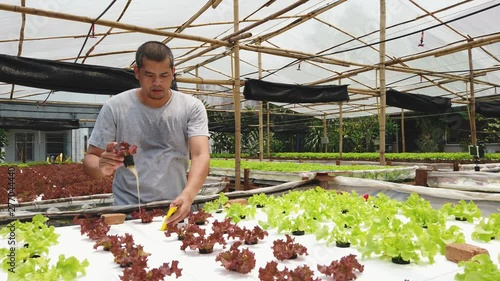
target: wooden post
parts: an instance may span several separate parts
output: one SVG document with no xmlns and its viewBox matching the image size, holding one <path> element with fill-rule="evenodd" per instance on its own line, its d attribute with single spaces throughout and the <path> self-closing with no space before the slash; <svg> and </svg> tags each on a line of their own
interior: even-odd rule
<svg viewBox="0 0 500 281">
<path fill-rule="evenodd" d="M 472 50 L 470 47 L 468 50 L 469 68 L 470 80 L 469 84 L 470 88 L 470 102 L 471 114 L 469 119 L 470 123 L 471 133 L 471 144 L 475 146 L 477 146 L 476 130 L 476 117 L 475 102 L 474 81 L 473 63 L 472 56 Z M 468 40 L 471 41 L 473 40 Z"/>
<path fill-rule="evenodd" d="M 401 133 L 402 147 L 402 151 L 403 153 L 406 152 L 405 138 L 405 134 L 404 117 L 404 109 L 402 109 L 401 112 Z"/>
<path fill-rule="evenodd" d="M 240 173 L 241 169 L 240 165 L 241 161 L 241 120 L 240 87 L 240 66 L 239 49 L 239 45 L 235 44 L 233 47 L 233 62 L 234 68 L 233 75 L 234 79 L 233 94 L 235 122 L 235 190 L 241 190 L 241 177 Z M 234 30 L 236 33 L 239 29 L 239 9 L 238 0 L 234 0 Z"/>
<path fill-rule="evenodd" d="M 333 180 L 335 177 L 336 176 L 331 176 L 326 172 L 317 172 L 314 178 L 315 179 L 319 181 L 318 186 L 319 186 L 324 189 L 330 189 L 329 186 L 329 181 Z"/>
<path fill-rule="evenodd" d="M 271 144 L 270 139 L 270 106 L 269 102 L 266 103 L 267 107 L 267 142 L 267 157 L 269 160 L 270 156 L 270 148 Z"/>
<path fill-rule="evenodd" d="M 249 177 L 250 173 L 250 169 L 246 168 L 244 170 L 244 190 L 248 190 L 251 189 L 250 186 Z"/>
<path fill-rule="evenodd" d="M 343 103 L 341 101 L 339 104 L 339 158 L 342 159 L 343 145 L 343 122 L 342 111 L 342 107 Z"/>
<path fill-rule="evenodd" d="M 197 68 L 199 67 L 195 68 L 195 74 L 196 78 L 199 78 L 199 68 Z M 200 83 L 196 83 L 196 92 L 199 93 L 200 89 Z"/>
<path fill-rule="evenodd" d="M 326 140 L 327 139 L 327 135 L 326 120 L 326 112 L 323 116 L 323 134 L 324 148 L 324 152 L 327 153 L 328 151 L 328 144 Z"/>
<path fill-rule="evenodd" d="M 259 126 L 259 161 L 263 160 L 264 153 L 263 148 L 263 102 L 259 100 L 258 104 L 258 108 L 259 114 L 258 112 Z M 258 78 L 261 79 L 262 77 L 262 59 L 261 52 L 257 52 L 258 58 Z M 258 44 L 260 45 L 260 41 Z"/>
<path fill-rule="evenodd" d="M 428 186 L 427 183 L 427 174 L 429 170 L 427 169 L 416 169 L 415 181 L 415 185 L 422 186 Z"/>
<path fill-rule="evenodd" d="M 380 0 L 380 27 L 379 62 L 379 67 L 380 71 L 379 75 L 380 81 L 380 99 L 379 122 L 379 127 L 380 131 L 379 136 L 379 141 L 380 165 L 385 165 L 385 147 L 386 139 L 385 141 L 386 123 L 386 89 L 385 85 L 386 81 L 385 76 L 385 61 L 386 49 L 385 45 L 386 31 L 386 5 L 385 0 Z"/>
</svg>

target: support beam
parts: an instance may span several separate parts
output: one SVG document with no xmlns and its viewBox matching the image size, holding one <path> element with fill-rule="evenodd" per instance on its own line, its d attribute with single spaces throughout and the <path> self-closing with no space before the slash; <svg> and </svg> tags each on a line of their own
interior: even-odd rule
<svg viewBox="0 0 500 281">
<path fill-rule="evenodd" d="M 241 177 L 240 173 L 241 167 L 241 121 L 240 86 L 240 70 L 239 45 L 236 43 L 232 50 L 233 54 L 233 62 L 234 70 L 233 68 L 234 77 L 233 96 L 234 106 L 235 114 L 234 112 L 235 122 L 235 190 L 241 190 Z M 239 4 L 238 0 L 233 0 L 234 6 L 234 30 L 236 33 L 239 29 Z"/>
<path fill-rule="evenodd" d="M 475 146 L 477 146 L 476 130 L 476 112 L 475 107 L 476 103 L 475 101 L 474 82 L 473 63 L 472 50 L 470 47 L 468 50 L 469 67 L 470 75 L 470 83 L 469 81 L 470 89 L 470 102 L 471 114 L 470 118 L 471 138 L 471 144 Z"/>
<path fill-rule="evenodd" d="M 380 74 L 380 99 L 379 122 L 379 126 L 380 132 L 379 137 L 380 143 L 379 147 L 380 159 L 380 165 L 386 165 L 385 156 L 385 146 L 386 138 L 385 140 L 386 124 L 386 90 L 385 83 L 386 85 L 385 72 L 385 56 L 386 48 L 385 44 L 386 34 L 386 4 L 385 0 L 380 0 L 380 42 L 379 55 L 380 63 L 379 68 Z"/>
</svg>

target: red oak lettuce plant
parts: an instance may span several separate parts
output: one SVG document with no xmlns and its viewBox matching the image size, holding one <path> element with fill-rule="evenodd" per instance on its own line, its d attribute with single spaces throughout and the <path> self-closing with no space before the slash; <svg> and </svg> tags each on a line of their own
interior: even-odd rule
<svg viewBox="0 0 500 281">
<path fill-rule="evenodd" d="M 285 233 L 286 241 L 281 239 L 275 240 L 272 247 L 273 251 L 273 255 L 279 260 L 282 261 L 286 259 L 292 259 L 297 258 L 298 255 L 308 255 L 307 248 L 302 245 L 298 243 L 294 243 L 295 239 L 289 235 Z"/>
<path fill-rule="evenodd" d="M 360 272 L 364 272 L 364 266 L 357 262 L 356 255 L 352 255 L 345 256 L 340 259 L 340 261 L 336 260 L 332 261 L 331 265 L 317 265 L 318 270 L 322 273 L 328 276 L 333 276 L 335 281 L 347 281 L 357 279 L 355 272 L 356 270 Z"/>
<path fill-rule="evenodd" d="M 239 240 L 231 246 L 229 251 L 222 252 L 217 256 L 215 260 L 221 262 L 223 267 L 231 271 L 235 271 L 244 274 L 249 273 L 255 266 L 256 262 L 255 258 L 255 254 L 247 248 L 241 250 L 237 248 L 242 244 Z"/>
</svg>

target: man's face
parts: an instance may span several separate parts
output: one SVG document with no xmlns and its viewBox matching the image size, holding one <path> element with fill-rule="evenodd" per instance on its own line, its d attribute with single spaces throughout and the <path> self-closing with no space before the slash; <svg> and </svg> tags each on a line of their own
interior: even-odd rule
<svg viewBox="0 0 500 281">
<path fill-rule="evenodd" d="M 154 102 L 167 101 L 170 97 L 170 87 L 174 78 L 174 74 L 175 68 L 170 68 L 170 59 L 165 59 L 164 61 L 160 62 L 144 59 L 143 62 L 143 67 L 139 69 L 135 66 L 134 69 L 137 80 L 138 79 L 141 86 L 141 94 L 143 98 L 150 102 Z"/>
</svg>

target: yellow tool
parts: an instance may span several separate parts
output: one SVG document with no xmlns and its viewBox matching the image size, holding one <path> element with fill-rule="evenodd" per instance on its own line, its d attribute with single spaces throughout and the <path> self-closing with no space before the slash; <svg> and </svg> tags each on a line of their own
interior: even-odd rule
<svg viewBox="0 0 500 281">
<path fill-rule="evenodd" d="M 177 206 L 172 206 L 174 207 L 170 207 L 166 215 L 165 216 L 165 217 L 160 230 L 163 231 L 165 231 L 167 228 L 167 223 L 166 223 L 168 218 L 176 212 L 177 208 Z"/>
</svg>

